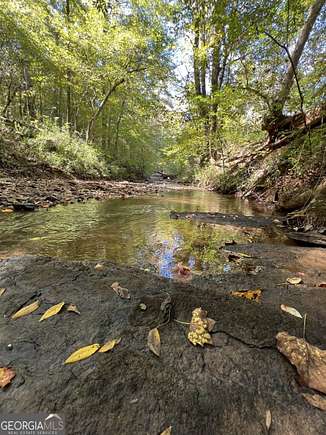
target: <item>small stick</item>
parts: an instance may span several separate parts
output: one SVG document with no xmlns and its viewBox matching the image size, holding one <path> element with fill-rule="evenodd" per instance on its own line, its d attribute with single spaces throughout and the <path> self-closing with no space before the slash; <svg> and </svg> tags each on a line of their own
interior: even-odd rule
<svg viewBox="0 0 326 435">
<path fill-rule="evenodd" d="M 306 323 L 307 315 L 305 312 L 303 322 L 303 339 L 305 339 L 306 329 Z"/>
</svg>

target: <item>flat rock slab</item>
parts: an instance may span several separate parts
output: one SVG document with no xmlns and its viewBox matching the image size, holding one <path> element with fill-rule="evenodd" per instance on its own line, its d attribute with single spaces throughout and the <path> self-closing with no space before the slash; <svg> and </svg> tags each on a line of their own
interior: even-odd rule
<svg viewBox="0 0 326 435">
<path fill-rule="evenodd" d="M 173 435 L 255 434 L 266 434 L 265 419 L 267 410 L 271 410 L 272 422 L 270 434 L 326 434 L 326 414 L 308 404 L 301 395 L 306 389 L 297 383 L 295 370 L 275 348 L 275 336 L 278 331 L 288 331 L 291 335 L 302 336 L 302 321 L 279 310 L 280 296 L 294 302 L 297 298 L 310 301 L 307 328 L 307 338 L 312 344 L 325 348 L 326 326 L 326 312 L 315 307 L 326 307 L 326 289 L 301 288 L 295 290 L 270 284 L 269 290 L 274 297 L 266 300 L 263 293 L 262 303 L 251 302 L 230 296 L 229 292 L 244 279 L 244 274 L 226 274 L 219 284 L 203 280 L 200 286 L 167 280 L 137 269 L 116 266 L 108 262 L 102 262 L 103 270 L 94 270 L 95 262 L 70 262 L 44 257 L 12 257 L 0 261 L 0 286 L 7 289 L 1 298 L 0 366 L 12 366 L 17 374 L 11 385 L 2 390 L 1 413 L 30 413 L 37 411 L 57 413 L 66 419 L 66 434 L 112 435 L 121 434 L 158 434 L 171 425 Z M 213 336 L 217 346 L 201 348 L 193 347 L 187 339 L 187 326 L 172 321 L 160 328 L 161 340 L 161 357 L 157 357 L 147 349 L 147 337 L 149 330 L 158 325 L 161 304 L 167 293 L 171 296 L 173 307 L 172 318 L 189 323 L 193 308 L 201 306 L 216 320 Z M 64 360 L 78 348 L 94 343 L 103 343 L 115 337 L 122 337 L 121 343 L 112 351 L 105 354 L 97 353 L 88 359 L 71 365 L 63 365 Z M 48 307 L 62 301 L 76 304 L 82 315 L 62 310 L 58 315 L 39 323 L 40 316 Z M 37 299 L 42 302 L 40 308 L 32 314 L 14 321 L 9 318 L 17 309 Z M 131 300 L 123 300 L 116 295 L 110 285 L 116 281 L 128 288 L 131 295 Z M 148 306 L 144 312 L 138 307 L 141 302 Z M 12 350 L 7 349 L 10 342 Z"/>
<path fill-rule="evenodd" d="M 291 240 L 293 240 L 299 244 L 317 246 L 325 247 L 326 249 L 326 235 L 321 234 L 317 232 L 308 232 L 304 233 L 300 232 L 285 232 L 286 236 Z"/>
<path fill-rule="evenodd" d="M 264 228 L 272 225 L 272 219 L 264 217 L 256 216 L 249 216 L 232 214 L 214 213 L 206 212 L 208 213 L 198 212 L 179 212 L 171 211 L 170 216 L 173 219 L 186 219 L 195 220 L 208 223 L 228 225 L 244 227 Z"/>
</svg>

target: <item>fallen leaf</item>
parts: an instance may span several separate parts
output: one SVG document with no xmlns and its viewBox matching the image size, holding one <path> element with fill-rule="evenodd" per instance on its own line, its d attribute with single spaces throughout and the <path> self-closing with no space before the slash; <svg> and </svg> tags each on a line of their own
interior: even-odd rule
<svg viewBox="0 0 326 435">
<path fill-rule="evenodd" d="M 306 401 L 312 405 L 313 406 L 324 411 L 326 411 L 326 398 L 316 394 L 302 393 L 304 394 L 302 394 Z"/>
<path fill-rule="evenodd" d="M 293 285 L 297 285 L 301 283 L 302 283 L 302 278 L 298 277 L 290 277 L 289 279 L 288 277 L 286 281 L 290 284 Z"/>
<path fill-rule="evenodd" d="M 67 306 L 67 311 L 72 312 L 73 312 L 79 315 L 81 314 L 76 305 L 74 304 L 69 304 L 68 308 Z"/>
<path fill-rule="evenodd" d="M 41 303 L 37 300 L 31 304 L 24 307 L 19 310 L 14 314 L 10 317 L 14 320 L 30 314 L 39 308 L 40 304 Z"/>
<path fill-rule="evenodd" d="M 111 287 L 115 292 L 117 295 L 123 299 L 130 299 L 130 294 L 128 289 L 120 286 L 121 285 L 117 282 L 114 282 L 111 286 Z"/>
<path fill-rule="evenodd" d="M 233 291 L 231 293 L 232 296 L 244 298 L 249 300 L 253 300 L 257 302 L 259 302 L 259 300 L 261 296 L 262 290 L 258 288 L 258 289 L 251 290 L 247 290 Z"/>
<path fill-rule="evenodd" d="M 272 418 L 271 411 L 268 409 L 266 412 L 266 419 L 265 421 L 267 430 L 268 432 L 271 426 L 272 420 Z"/>
<path fill-rule="evenodd" d="M 104 265 L 103 265 L 99 263 L 95 265 L 94 269 L 98 271 L 100 271 L 104 270 Z"/>
<path fill-rule="evenodd" d="M 61 302 L 49 308 L 42 316 L 39 320 L 39 322 L 40 322 L 49 318 L 59 313 L 63 306 L 64 306 L 64 302 Z"/>
<path fill-rule="evenodd" d="M 65 364 L 74 363 L 85 359 L 89 357 L 98 351 L 101 346 L 99 346 L 101 345 L 96 343 L 96 344 L 89 345 L 81 348 L 74 352 L 65 360 Z"/>
<path fill-rule="evenodd" d="M 5 293 L 6 289 L 7 288 L 0 288 L 0 296 L 1 296 Z"/>
<path fill-rule="evenodd" d="M 301 314 L 294 308 L 283 304 L 280 306 L 282 310 L 292 315 L 293 316 L 300 318 L 303 318 Z"/>
<path fill-rule="evenodd" d="M 3 388 L 10 383 L 13 378 L 14 378 L 16 374 L 14 370 L 10 368 L 5 367 L 1 367 L 0 370 L 0 387 Z"/>
<path fill-rule="evenodd" d="M 295 366 L 300 377 L 301 382 L 305 385 L 321 392 L 326 393 L 326 350 L 322 350 L 317 347 L 310 344 L 302 338 L 298 338 L 294 336 L 290 336 L 287 332 L 279 332 L 276 336 L 278 350 Z"/>
<path fill-rule="evenodd" d="M 11 213 L 15 210 L 8 208 L 4 208 L 6 209 L 2 209 L 1 212 L 4 213 Z"/>
<path fill-rule="evenodd" d="M 209 344 L 213 345 L 212 336 L 208 333 L 211 332 L 216 322 L 212 319 L 207 318 L 207 312 L 201 308 L 195 308 L 192 313 L 192 317 L 189 328 L 188 339 L 192 344 L 196 346 L 198 344 L 203 347 L 205 344 Z"/>
<path fill-rule="evenodd" d="M 122 338 L 118 338 L 109 341 L 102 346 L 99 350 L 100 353 L 103 353 L 113 349 L 116 345 L 120 343 L 121 339 Z"/>
<path fill-rule="evenodd" d="M 164 430 L 160 435 L 171 435 L 172 433 L 172 426 L 170 426 Z"/>
<path fill-rule="evenodd" d="M 228 260 L 231 261 L 236 261 L 241 259 L 242 258 L 251 258 L 253 257 L 249 255 L 244 253 L 238 252 L 232 252 L 226 251 L 228 254 Z"/>
<path fill-rule="evenodd" d="M 156 355 L 159 357 L 160 355 L 160 348 L 161 344 L 160 341 L 160 337 L 159 330 L 156 328 L 149 330 L 148 339 L 148 346 L 151 351 Z"/>
<path fill-rule="evenodd" d="M 322 282 L 317 285 L 319 286 L 317 287 L 326 288 L 326 282 Z"/>
<path fill-rule="evenodd" d="M 178 263 L 174 269 L 173 271 L 181 275 L 185 276 L 189 276 L 191 273 L 191 269 L 188 267 L 181 264 L 183 263 Z"/>
</svg>

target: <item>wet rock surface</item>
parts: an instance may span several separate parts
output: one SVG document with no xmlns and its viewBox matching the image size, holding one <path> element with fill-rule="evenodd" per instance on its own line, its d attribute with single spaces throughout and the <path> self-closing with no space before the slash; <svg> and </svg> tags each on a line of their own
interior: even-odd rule
<svg viewBox="0 0 326 435">
<path fill-rule="evenodd" d="M 217 276 L 215 281 L 196 277 L 189 283 L 168 280 L 137 269 L 117 266 L 102 260 L 103 268 L 95 270 L 96 262 L 69 262 L 47 257 L 16 257 L 0 261 L 0 286 L 8 289 L 1 297 L 1 313 L 0 364 L 14 368 L 17 374 L 11 385 L 2 391 L 1 413 L 44 411 L 58 414 L 65 417 L 68 434 L 158 434 L 171 425 L 175 435 L 235 434 L 266 434 L 266 410 L 271 410 L 272 424 L 269 434 L 325 434 L 326 413 L 311 406 L 302 398 L 302 393 L 309 391 L 297 382 L 295 368 L 277 351 L 275 336 L 280 330 L 302 337 L 302 320 L 281 311 L 279 305 L 283 303 L 294 307 L 307 315 L 306 339 L 312 344 L 325 349 L 326 323 L 326 290 L 315 286 L 318 281 L 325 281 L 326 267 L 325 251 L 316 249 L 259 245 L 227 247 L 234 252 L 245 252 L 251 257 L 240 260 L 264 267 L 255 275 L 240 270 Z M 192 309 L 203 307 L 216 322 L 213 332 L 215 347 L 198 348 L 191 345 L 186 336 L 188 327 L 172 320 L 190 321 Z M 147 349 L 147 336 L 150 329 L 158 325 L 161 304 L 169 293 L 173 305 L 171 321 L 161 328 L 161 355 L 158 359 Z M 102 343 L 121 336 L 121 343 L 112 351 L 105 354 L 97 353 L 89 359 L 70 365 L 63 364 L 66 358 L 78 348 L 94 343 Z M 62 301 L 76 304 L 81 313 L 80 317 L 64 309 L 54 317 L 40 323 L 39 317 L 48 307 Z M 230 296 L 230 290 L 262 287 L 261 303 L 253 302 Z M 14 321 L 9 318 L 17 309 L 38 299 L 42 302 L 40 308 L 32 314 Z M 129 289 L 131 300 L 123 300 L 112 290 L 111 284 L 116 281 Z M 302 286 L 289 286 L 285 282 L 290 273 L 305 273 Z M 139 308 L 140 302 L 148 308 L 144 311 Z"/>
<path fill-rule="evenodd" d="M 165 186 L 161 184 L 141 183 L 136 183 L 125 181 L 120 182 L 103 180 L 101 181 L 89 181 L 73 179 L 55 178 L 50 179 L 46 178 L 37 179 L 25 178 L 0 178 L 0 208 L 10 208 L 16 211 L 33 211 L 39 208 L 46 208 L 60 204 L 67 204 L 75 202 L 83 202 L 89 199 L 95 199 L 99 200 L 107 198 L 126 198 L 140 195 L 157 193 L 165 189 Z M 169 185 L 169 189 L 173 188 Z"/>
<path fill-rule="evenodd" d="M 173 219 L 188 219 L 195 220 L 208 223 L 230 225 L 234 226 L 247 227 L 264 228 L 272 225 L 272 219 L 270 218 L 258 216 L 250 216 L 230 214 L 220 213 L 188 212 L 179 212 L 171 211 L 170 216 Z"/>
</svg>

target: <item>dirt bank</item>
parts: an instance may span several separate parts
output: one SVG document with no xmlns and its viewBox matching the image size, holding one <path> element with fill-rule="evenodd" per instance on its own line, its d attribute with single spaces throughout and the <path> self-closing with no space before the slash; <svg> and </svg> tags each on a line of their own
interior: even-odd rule
<svg viewBox="0 0 326 435">
<path fill-rule="evenodd" d="M 282 302 L 307 314 L 307 339 L 313 344 L 325 348 L 326 324 L 326 290 L 315 286 L 319 281 L 326 281 L 326 251 L 316 249 L 252 245 L 229 247 L 250 256 L 240 260 L 264 267 L 255 275 L 237 270 L 217 277 L 215 282 L 198 277 L 187 283 L 167 280 L 136 269 L 116 266 L 103 261 L 103 270 L 95 270 L 95 262 L 67 262 L 45 257 L 17 257 L 0 261 L 0 286 L 7 289 L 1 298 L 0 366 L 11 366 L 17 373 L 11 384 L 2 391 L 1 413 L 43 411 L 64 415 L 68 434 L 158 434 L 171 425 L 173 434 L 181 435 L 248 434 L 266 434 L 265 418 L 267 409 L 272 412 L 271 434 L 325 434 L 326 414 L 308 404 L 300 394 L 308 389 L 297 383 L 296 371 L 275 347 L 275 336 L 278 331 L 288 331 L 291 335 L 302 336 L 302 320 L 281 311 L 279 306 Z M 187 340 L 187 326 L 171 321 L 161 328 L 161 354 L 159 359 L 147 349 L 147 333 L 161 322 L 160 311 L 167 292 L 171 296 L 172 308 L 171 318 L 189 322 L 193 308 L 203 307 L 216 322 L 212 335 L 217 346 L 195 347 Z M 97 353 L 89 359 L 70 365 L 62 364 L 72 351 L 92 343 L 100 343 L 121 336 L 121 343 L 112 351 L 105 354 Z M 55 316 L 40 323 L 40 314 L 52 305 L 62 301 L 76 304 L 82 315 L 63 310 Z M 263 291 L 260 304 L 230 296 L 231 290 L 261 287 Z M 15 321 L 9 318 L 17 309 L 37 299 L 41 302 L 40 308 L 32 314 Z M 131 296 L 129 300 L 119 298 L 110 286 L 115 281 L 128 288 Z M 285 285 L 286 276 L 304 272 L 302 286 Z M 144 311 L 138 307 L 141 302 L 148 308 Z"/>
<path fill-rule="evenodd" d="M 0 209 L 12 209 L 18 211 L 32 211 L 41 207 L 46 208 L 60 204 L 69 204 L 77 201 L 82 202 L 92 198 L 99 200 L 107 198 L 127 198 L 133 196 L 148 194 L 154 194 L 166 189 L 166 184 L 137 183 L 125 181 L 109 181 L 105 180 L 97 181 L 88 181 L 75 179 L 55 178 L 43 178 L 39 179 L 29 178 L 0 178 Z M 176 188 L 180 188 L 177 186 L 168 185 L 168 189 Z"/>
</svg>

